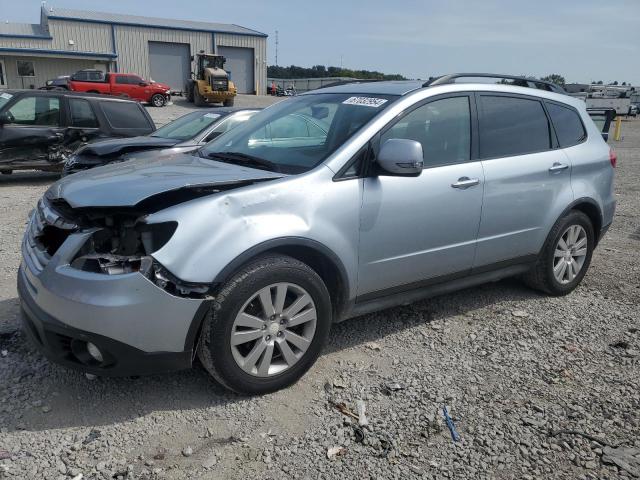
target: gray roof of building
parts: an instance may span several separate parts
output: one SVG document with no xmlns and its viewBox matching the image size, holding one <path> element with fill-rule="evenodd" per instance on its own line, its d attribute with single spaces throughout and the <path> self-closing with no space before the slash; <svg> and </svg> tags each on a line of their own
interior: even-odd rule
<svg viewBox="0 0 640 480">
<path fill-rule="evenodd" d="M 417 89 L 422 88 L 424 81 L 418 80 L 408 80 L 406 81 L 385 81 L 363 82 L 356 82 L 344 84 L 332 87 L 325 87 L 311 91 L 304 94 L 337 93 L 341 93 L 393 95 L 403 95 Z"/>
<path fill-rule="evenodd" d="M 36 37 L 49 37 L 49 33 L 44 30 L 40 24 L 11 23 L 5 22 L 7 23 L 0 23 L 0 35 L 7 36 L 15 36 L 19 37 L 23 36 Z"/>
<path fill-rule="evenodd" d="M 119 24 L 141 26 L 166 28 L 188 30 L 207 31 L 266 37 L 264 33 L 234 24 L 215 23 L 186 20 L 167 19 L 123 14 L 79 10 L 63 8 L 56 8 L 48 6 L 42 9 L 49 18 Z"/>
</svg>

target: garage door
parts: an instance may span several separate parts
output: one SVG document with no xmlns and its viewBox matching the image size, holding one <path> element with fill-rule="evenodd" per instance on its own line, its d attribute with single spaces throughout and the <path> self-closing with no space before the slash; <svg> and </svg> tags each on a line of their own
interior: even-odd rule
<svg viewBox="0 0 640 480">
<path fill-rule="evenodd" d="M 184 85 L 190 74 L 190 44 L 155 42 L 149 42 L 149 56 L 151 77 L 154 81 L 167 84 L 171 87 L 171 90 L 179 91 L 183 90 Z"/>
<path fill-rule="evenodd" d="M 250 48 L 228 47 L 218 46 L 218 54 L 223 55 L 226 59 L 225 68 L 231 75 L 231 79 L 234 83 L 239 93 L 255 93 L 254 68 L 254 50 Z"/>
</svg>

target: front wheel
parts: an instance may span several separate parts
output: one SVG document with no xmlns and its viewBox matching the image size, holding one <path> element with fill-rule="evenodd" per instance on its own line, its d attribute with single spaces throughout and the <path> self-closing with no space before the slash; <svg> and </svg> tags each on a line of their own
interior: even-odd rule
<svg viewBox="0 0 640 480">
<path fill-rule="evenodd" d="M 166 104 L 166 99 L 164 95 L 160 94 L 154 94 L 151 99 L 151 104 L 155 107 L 162 107 Z"/>
<path fill-rule="evenodd" d="M 592 223 L 588 216 L 581 211 L 573 210 L 558 220 L 550 232 L 534 267 L 525 277 L 525 281 L 532 287 L 555 296 L 566 295 L 575 289 L 585 276 L 590 264 L 595 243 L 595 236 Z"/>
<path fill-rule="evenodd" d="M 234 98 L 232 97 L 228 99 L 226 99 L 223 103 L 224 107 L 230 107 L 234 106 Z"/>
<path fill-rule="evenodd" d="M 220 290 L 205 320 L 198 348 L 198 356 L 205 367 L 213 377 L 229 389 L 246 394 L 262 394 L 275 391 L 295 383 L 316 361 L 328 337 L 331 321 L 331 304 L 327 288 L 317 273 L 304 263 L 287 256 L 274 255 L 260 258 L 250 263 L 233 276 Z"/>
</svg>

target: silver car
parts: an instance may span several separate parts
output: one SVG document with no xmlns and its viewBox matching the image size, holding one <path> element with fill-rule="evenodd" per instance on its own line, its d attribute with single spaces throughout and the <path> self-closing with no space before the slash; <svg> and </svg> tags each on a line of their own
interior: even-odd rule
<svg viewBox="0 0 640 480">
<path fill-rule="evenodd" d="M 579 100 L 544 89 L 497 84 L 455 83 L 450 79 L 425 85 L 417 81 L 345 84 L 304 94 L 269 107 L 192 154 L 161 153 L 154 158 L 111 165 L 65 177 L 50 188 L 32 213 L 22 246 L 23 260 L 17 277 L 25 328 L 40 349 L 53 361 L 99 375 L 130 375 L 189 368 L 196 357 L 218 381 L 236 392 L 259 394 L 286 387 L 301 377 L 318 358 L 333 322 L 438 294 L 512 276 L 522 276 L 529 285 L 551 295 L 564 295 L 576 288 L 588 270 L 594 248 L 612 222 L 615 206 L 613 182 L 616 159 Z"/>
</svg>

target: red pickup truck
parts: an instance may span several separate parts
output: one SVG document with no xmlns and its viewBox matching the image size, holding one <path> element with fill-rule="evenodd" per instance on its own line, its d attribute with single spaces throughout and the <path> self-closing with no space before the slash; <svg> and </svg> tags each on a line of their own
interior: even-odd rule
<svg viewBox="0 0 640 480">
<path fill-rule="evenodd" d="M 170 87 L 164 84 L 146 81 L 136 74 L 106 73 L 104 76 L 100 75 L 94 81 L 95 76 L 90 79 L 85 76 L 81 75 L 82 71 L 70 77 L 68 84 L 69 90 L 82 92 L 106 94 L 125 97 L 140 101 L 149 103 L 156 107 L 162 107 L 170 100 Z"/>
</svg>

